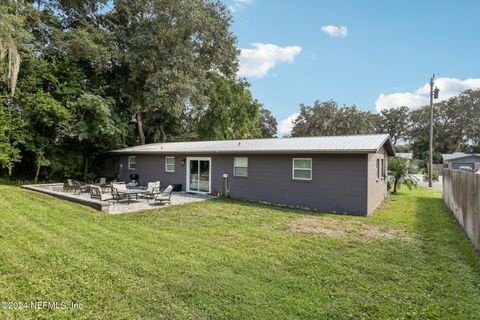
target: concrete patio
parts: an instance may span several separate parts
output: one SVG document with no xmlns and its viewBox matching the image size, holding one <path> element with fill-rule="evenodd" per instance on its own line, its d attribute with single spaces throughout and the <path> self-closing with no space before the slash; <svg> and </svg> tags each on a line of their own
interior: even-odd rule
<svg viewBox="0 0 480 320">
<path fill-rule="evenodd" d="M 64 191 L 62 183 L 56 183 L 52 184 L 23 185 L 22 188 L 44 193 L 65 200 L 85 205 L 100 211 L 107 212 L 111 214 L 119 214 L 162 208 L 172 205 L 178 205 L 202 201 L 214 198 L 213 196 L 200 194 L 193 194 L 182 192 L 173 192 L 171 196 L 171 203 L 158 203 L 154 204 L 152 200 L 147 201 L 146 199 L 140 197 L 136 200 L 132 198 L 129 203 L 122 201 L 119 202 L 111 200 L 107 201 L 102 201 L 91 198 L 89 193 L 80 193 L 82 194 Z"/>
</svg>

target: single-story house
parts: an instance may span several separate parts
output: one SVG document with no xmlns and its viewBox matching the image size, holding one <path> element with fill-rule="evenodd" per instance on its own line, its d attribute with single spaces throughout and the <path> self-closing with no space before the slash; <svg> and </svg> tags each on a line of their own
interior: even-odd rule
<svg viewBox="0 0 480 320">
<path fill-rule="evenodd" d="M 413 153 L 401 153 L 397 152 L 396 155 L 398 157 L 403 158 L 409 160 L 409 161 L 413 159 Z"/>
<path fill-rule="evenodd" d="M 442 154 L 442 158 L 444 166 L 448 168 L 455 169 L 460 169 L 460 167 L 468 167 L 472 169 L 470 170 L 476 171 L 480 169 L 480 154 L 466 154 L 462 152 L 457 152 L 450 154 Z"/>
<path fill-rule="evenodd" d="M 387 193 L 386 172 L 388 156 L 396 154 L 388 134 L 376 135 L 364 135 L 267 139 L 155 143 L 131 147 L 110 152 L 119 156 L 119 180 L 127 181 L 134 172 L 138 177 L 139 184 L 145 185 L 150 181 L 160 180 L 163 187 L 169 184 L 177 185 L 181 190 L 192 193 L 219 194 L 227 194 L 233 198 L 313 209 L 322 211 L 358 215 L 370 215 L 384 199 Z"/>
<path fill-rule="evenodd" d="M 400 153 L 398 152 L 397 151 L 396 156 L 407 160 L 409 168 L 411 166 L 413 158 L 413 153 Z"/>
</svg>

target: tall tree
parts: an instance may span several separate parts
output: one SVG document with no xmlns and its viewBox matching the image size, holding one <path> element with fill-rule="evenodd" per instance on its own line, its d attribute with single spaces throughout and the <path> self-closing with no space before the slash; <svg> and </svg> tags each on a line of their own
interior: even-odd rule
<svg viewBox="0 0 480 320">
<path fill-rule="evenodd" d="M 269 110 L 263 107 L 261 108 L 260 109 L 260 114 L 258 120 L 258 124 L 257 124 L 260 131 L 260 134 L 262 138 L 273 138 L 277 136 L 277 127 L 278 123 L 276 119 Z"/>
<path fill-rule="evenodd" d="M 25 20 L 32 11 L 31 5 L 23 1 L 9 0 L 5 0 L 0 3 L 0 79 L 9 86 L 11 96 L 14 96 L 21 61 L 20 50 L 27 48 L 27 40 L 31 38 L 29 34 L 25 29 Z"/>
<path fill-rule="evenodd" d="M 400 140 L 405 140 L 408 138 L 409 118 L 409 108 L 405 106 L 400 107 L 382 110 L 379 115 L 380 116 L 379 123 L 379 131 L 390 134 L 392 141 L 394 145 Z"/>
<path fill-rule="evenodd" d="M 85 181 L 87 176 L 88 170 L 94 157 L 100 154 L 121 146 L 124 131 L 122 130 L 120 121 L 112 111 L 113 100 L 107 99 L 91 94 L 83 94 L 76 102 L 76 107 L 79 118 L 76 120 L 74 134 L 79 143 L 77 143 L 79 151 L 83 153 L 84 167 L 84 172 L 83 176 Z"/>
<path fill-rule="evenodd" d="M 470 152 L 474 152 L 479 149 L 480 139 L 480 131 L 477 126 L 480 121 L 480 90 L 468 90 L 445 101 L 434 104 L 434 135 L 433 139 L 434 145 L 434 162 L 438 164 L 441 160 L 441 153 L 451 153 L 457 151 Z M 429 109 L 427 105 L 416 110 L 410 111 L 410 131 L 409 138 L 412 143 L 415 156 L 420 159 L 426 159 L 428 147 Z"/>
<path fill-rule="evenodd" d="M 27 136 L 25 145 L 26 149 L 33 153 L 35 160 L 35 175 L 34 182 L 38 180 L 41 168 L 45 166 L 49 166 L 51 162 L 49 158 L 55 148 L 61 145 L 62 141 L 66 138 L 66 134 L 69 130 L 71 118 L 71 114 L 66 107 L 52 97 L 49 93 L 40 90 L 34 93 L 28 93 L 22 94 L 19 100 L 19 104 L 23 111 L 22 115 L 27 121 L 27 131 L 34 133 Z"/>
<path fill-rule="evenodd" d="M 214 70 L 228 77 L 234 74 L 238 66 L 237 60 L 238 50 L 235 45 L 236 39 L 229 29 L 231 17 L 227 8 L 219 2 L 196 0 L 182 0 L 178 1 L 164 0 L 115 0 L 110 20 L 120 54 L 118 61 L 119 74 L 122 78 L 118 83 L 130 108 L 135 117 L 140 145 L 146 142 L 144 123 L 149 121 L 153 114 L 163 114 L 177 122 L 189 104 L 196 105 L 204 103 L 205 97 L 202 89 L 209 73 Z M 158 123 L 149 123 L 149 126 L 154 126 Z M 164 119 L 166 123 L 173 120 Z"/>
<path fill-rule="evenodd" d="M 260 109 L 260 104 L 252 98 L 250 91 L 248 89 L 249 84 L 243 80 L 237 80 L 233 78 L 227 78 L 213 72 L 209 76 L 209 85 L 205 93 L 208 98 L 207 102 L 202 108 L 195 108 L 198 115 L 198 136 L 202 139 L 215 140 L 232 139 L 253 138 L 261 136 L 257 125 Z"/>
<path fill-rule="evenodd" d="M 9 175 L 11 175 L 15 163 L 19 163 L 21 159 L 20 146 L 24 141 L 25 134 L 24 129 L 25 122 L 22 120 L 18 111 L 14 110 L 8 105 L 4 106 L 0 105 L 0 167 L 6 169 L 7 169 Z"/>
<path fill-rule="evenodd" d="M 370 112 L 360 111 L 356 106 L 346 107 L 348 106 L 339 107 L 335 101 L 331 100 L 322 102 L 318 100 L 311 106 L 300 104 L 300 114 L 293 123 L 292 136 L 322 136 L 337 135 L 360 134 L 366 134 L 373 133 L 377 130 L 378 124 L 378 116 Z"/>
</svg>

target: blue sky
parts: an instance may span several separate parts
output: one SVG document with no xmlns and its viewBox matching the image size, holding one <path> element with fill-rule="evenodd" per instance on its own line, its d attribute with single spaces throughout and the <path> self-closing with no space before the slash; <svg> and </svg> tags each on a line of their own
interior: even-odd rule
<svg viewBox="0 0 480 320">
<path fill-rule="evenodd" d="M 289 130 L 285 120 L 295 114 L 300 103 L 311 104 L 316 99 L 324 100 L 333 99 L 340 104 L 357 105 L 360 109 L 374 111 L 400 105 L 418 107 L 428 100 L 425 86 L 433 72 L 439 75 L 438 85 L 442 99 L 450 97 L 467 88 L 480 88 L 480 1 L 379 1 L 371 1 L 269 0 L 224 0 L 233 13 L 234 21 L 231 30 L 238 36 L 238 46 L 242 49 L 240 74 L 249 80 L 254 97 L 271 110 L 279 122 L 283 121 L 281 131 Z"/>
</svg>

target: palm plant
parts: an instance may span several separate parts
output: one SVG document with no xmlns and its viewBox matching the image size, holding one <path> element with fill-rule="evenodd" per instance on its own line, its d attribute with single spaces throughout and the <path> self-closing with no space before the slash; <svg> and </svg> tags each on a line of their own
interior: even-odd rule
<svg viewBox="0 0 480 320">
<path fill-rule="evenodd" d="M 388 168 L 389 174 L 393 180 L 393 194 L 397 194 L 397 186 L 399 189 L 401 184 L 405 184 L 410 190 L 415 187 L 416 189 L 417 184 L 417 180 L 413 177 L 408 174 L 408 162 L 406 159 L 398 157 L 390 157 L 388 160 Z"/>
</svg>

